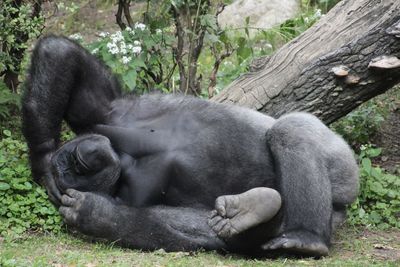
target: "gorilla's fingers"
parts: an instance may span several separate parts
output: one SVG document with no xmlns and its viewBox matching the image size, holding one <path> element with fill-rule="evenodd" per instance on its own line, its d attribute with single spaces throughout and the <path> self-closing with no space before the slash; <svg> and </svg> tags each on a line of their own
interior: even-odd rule
<svg viewBox="0 0 400 267">
<path fill-rule="evenodd" d="M 220 235 L 220 233 L 226 226 L 227 228 L 227 225 L 229 221 L 230 220 L 224 219 L 222 217 L 218 220 L 215 221 L 217 222 L 211 225 L 213 226 L 211 226 L 214 231 L 219 235 Z"/>
<path fill-rule="evenodd" d="M 215 210 L 213 210 L 209 213 L 208 218 L 209 219 L 211 219 L 218 215 L 219 216 L 218 212 Z"/>
<path fill-rule="evenodd" d="M 229 220 L 227 220 L 227 223 L 223 226 L 221 230 L 220 230 L 218 235 L 224 238 L 228 238 L 239 233 L 240 232 L 236 230 L 231 223 L 231 221 Z"/>
<path fill-rule="evenodd" d="M 63 206 L 62 205 L 59 209 L 60 214 L 63 216 L 65 223 L 69 224 L 75 224 L 77 220 L 77 213 L 71 208 Z"/>
<path fill-rule="evenodd" d="M 67 189 L 66 192 L 66 194 L 73 198 L 78 199 L 76 200 L 81 200 L 79 199 L 83 198 L 83 194 L 80 192 L 74 189 Z"/>
<path fill-rule="evenodd" d="M 208 220 L 208 224 L 212 227 L 213 227 L 217 224 L 222 220 L 223 220 L 223 217 L 222 217 L 218 215 L 213 217 L 212 217 Z"/>
<path fill-rule="evenodd" d="M 53 176 L 49 175 L 47 175 L 45 179 L 45 185 L 49 198 L 53 204 L 57 206 L 57 207 L 61 205 L 61 203 L 60 201 L 62 196 L 60 191 L 57 187 L 54 180 Z"/>
<path fill-rule="evenodd" d="M 67 195 L 63 195 L 61 199 L 61 202 L 63 206 L 66 206 L 70 207 L 74 206 L 77 200 L 75 198 L 71 198 L 71 197 Z"/>
<path fill-rule="evenodd" d="M 215 204 L 215 208 L 219 214 L 220 215 L 224 217 L 226 216 L 226 212 L 225 205 L 226 207 L 225 198 L 223 197 L 218 197 L 216 200 Z"/>
</svg>

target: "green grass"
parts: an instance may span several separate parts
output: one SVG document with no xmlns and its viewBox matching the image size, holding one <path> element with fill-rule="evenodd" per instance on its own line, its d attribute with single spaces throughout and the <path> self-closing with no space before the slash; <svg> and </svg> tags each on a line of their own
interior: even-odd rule
<svg viewBox="0 0 400 267">
<path fill-rule="evenodd" d="M 301 259 L 280 258 L 276 259 L 249 259 L 236 255 L 221 255 L 215 252 L 178 253 L 167 253 L 163 251 L 143 252 L 136 250 L 123 249 L 109 244 L 87 242 L 68 234 L 50 235 L 40 235 L 28 234 L 15 238 L 0 238 L 0 266 L 124 266 L 191 266 L 195 267 L 206 266 L 326 266 L 400 266 L 400 230 L 393 229 L 389 231 L 373 231 L 365 229 L 358 230 L 345 226 L 335 237 L 334 243 L 330 256 L 319 260 L 309 258 Z"/>
</svg>

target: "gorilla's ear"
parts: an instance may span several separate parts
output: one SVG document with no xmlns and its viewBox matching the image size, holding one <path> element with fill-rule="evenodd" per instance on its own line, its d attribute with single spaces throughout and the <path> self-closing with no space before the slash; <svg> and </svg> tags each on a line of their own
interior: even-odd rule
<svg viewBox="0 0 400 267">
<path fill-rule="evenodd" d="M 147 131 L 146 129 L 128 128 L 98 124 L 92 129 L 95 133 L 106 136 L 111 142 L 111 144 L 116 152 L 123 152 L 128 154 L 134 157 L 139 157 L 159 152 L 165 150 L 165 143 L 162 142 L 165 137 L 162 132 Z"/>
</svg>

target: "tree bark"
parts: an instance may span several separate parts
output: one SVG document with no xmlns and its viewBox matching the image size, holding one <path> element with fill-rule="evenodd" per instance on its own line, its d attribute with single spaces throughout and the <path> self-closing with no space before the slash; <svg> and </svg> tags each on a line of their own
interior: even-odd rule
<svg viewBox="0 0 400 267">
<path fill-rule="evenodd" d="M 309 29 L 301 35 L 284 46 L 270 57 L 261 58 L 253 62 L 249 73 L 242 75 L 218 95 L 211 99 L 217 102 L 232 103 L 256 109 L 276 117 L 291 111 L 307 111 L 312 113 L 328 124 L 342 117 L 362 103 L 373 97 L 386 91 L 400 81 L 400 0 L 343 0 Z"/>
</svg>

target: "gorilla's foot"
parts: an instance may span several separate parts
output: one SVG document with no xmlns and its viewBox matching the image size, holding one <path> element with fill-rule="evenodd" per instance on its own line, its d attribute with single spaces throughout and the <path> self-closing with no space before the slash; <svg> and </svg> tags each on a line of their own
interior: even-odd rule
<svg viewBox="0 0 400 267">
<path fill-rule="evenodd" d="M 305 232 L 291 232 L 285 233 L 277 237 L 272 239 L 261 247 L 265 250 L 269 250 L 282 249 L 291 253 L 298 254 L 304 256 L 311 256 L 316 257 L 327 256 L 329 252 L 328 246 L 321 239 L 315 235 L 311 233 Z"/>
<path fill-rule="evenodd" d="M 215 210 L 212 211 L 211 216 L 208 222 L 209 226 L 216 232 L 219 237 L 224 238 L 229 238 L 261 223 L 269 221 L 273 217 L 274 217 L 281 207 L 281 198 L 279 193 L 273 189 L 265 187 L 261 187 L 257 188 L 254 188 L 241 194 L 220 196 L 216 199 L 215 206 Z"/>
</svg>

